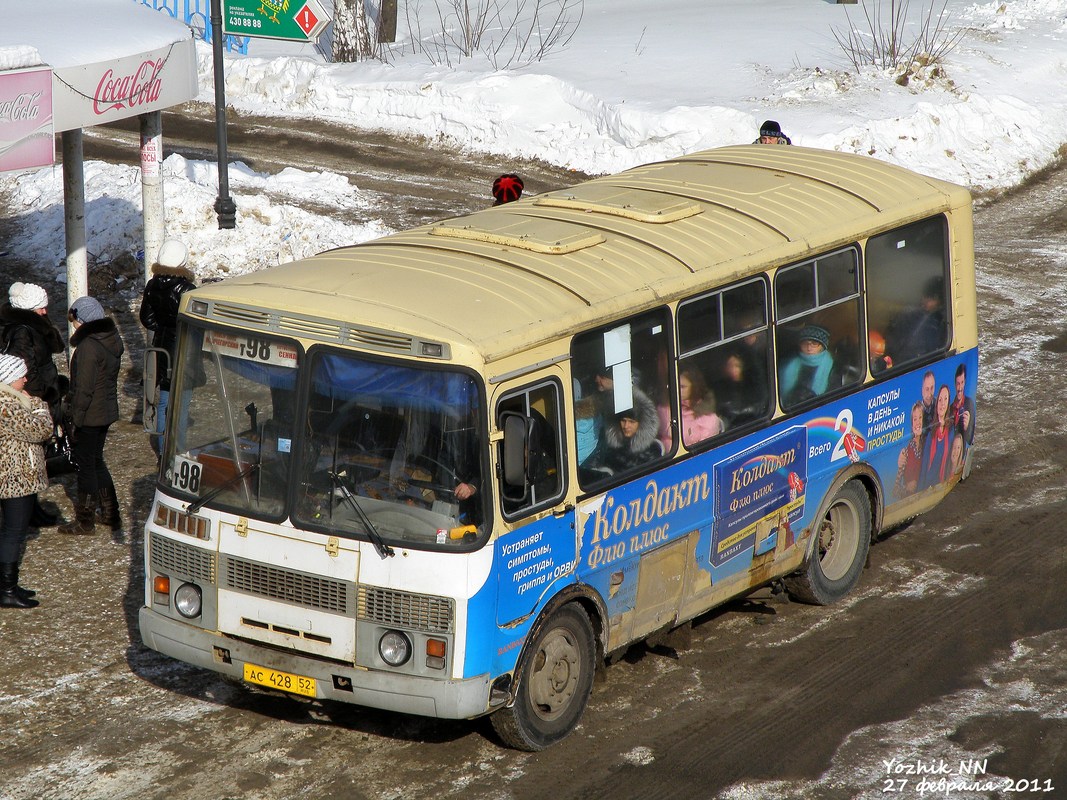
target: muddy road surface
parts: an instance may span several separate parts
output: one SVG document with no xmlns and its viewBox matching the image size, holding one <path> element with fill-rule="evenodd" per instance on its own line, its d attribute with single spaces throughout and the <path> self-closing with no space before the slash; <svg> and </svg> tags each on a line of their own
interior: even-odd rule
<svg viewBox="0 0 1067 800">
<path fill-rule="evenodd" d="M 397 230 L 483 208 L 492 203 L 491 186 L 495 177 L 507 171 L 522 175 L 528 192 L 540 192 L 569 185 L 589 176 L 539 162 L 459 152 L 443 143 L 379 132 L 363 131 L 316 120 L 289 121 L 239 114 L 231 110 L 227 117 L 228 162 L 242 162 L 256 172 L 275 173 L 288 166 L 307 171 L 329 171 L 344 176 L 363 193 L 380 200 L 367 209 L 307 208 L 309 212 L 337 214 L 348 223 L 366 223 L 368 214 Z M 162 129 L 164 157 L 176 152 L 191 160 L 216 161 L 216 126 L 213 106 L 191 103 L 163 113 Z M 117 163 L 139 164 L 139 130 L 136 118 L 86 130 L 84 138 L 85 157 Z"/>
<path fill-rule="evenodd" d="M 222 679 L 144 649 L 137 632 L 137 610 L 143 603 L 142 528 L 154 485 L 154 458 L 133 416 L 140 395 L 136 368 L 123 371 L 123 420 L 113 426 L 106 453 L 124 498 L 123 531 L 72 538 L 44 529 L 28 543 L 23 582 L 41 592 L 40 609 L 0 612 L 0 799 L 5 800 L 208 798 L 399 800 L 414 797 L 573 800 L 658 798 L 832 800 L 884 797 L 996 798 L 1067 795 L 1067 504 L 1063 385 L 1067 338 L 1063 312 L 1067 274 L 1067 171 L 1059 170 L 976 213 L 981 355 L 974 472 L 939 508 L 878 541 L 857 590 L 838 606 L 822 608 L 792 603 L 765 591 L 704 616 L 688 634 L 656 647 L 636 646 L 598 680 L 580 728 L 563 744 L 536 755 L 502 748 L 486 721 L 440 721 L 274 695 Z M 413 213 L 447 216 L 472 206 L 458 200 L 464 180 L 484 186 L 499 168 L 493 160 L 432 149 L 440 183 L 404 193 L 411 171 L 390 176 L 392 155 L 380 157 L 382 203 L 398 193 L 396 220 Z M 142 345 L 130 299 L 119 320 L 133 357 Z M 52 485 L 45 498 L 69 515 L 72 481 Z M 541 166 L 538 190 L 567 183 L 564 173 Z M 254 168 L 267 171 L 279 164 L 265 143 L 262 159 Z M 8 281 L 21 268 L 9 255 L 2 273 Z M 461 163 L 467 179 L 448 174 Z M 942 779 L 940 792 L 922 786 Z"/>
</svg>

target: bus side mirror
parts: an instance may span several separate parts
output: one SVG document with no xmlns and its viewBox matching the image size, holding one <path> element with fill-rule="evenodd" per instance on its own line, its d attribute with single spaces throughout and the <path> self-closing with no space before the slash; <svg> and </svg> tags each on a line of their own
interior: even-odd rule
<svg viewBox="0 0 1067 800">
<path fill-rule="evenodd" d="M 524 415 L 511 411 L 502 413 L 501 421 L 503 430 L 502 461 L 503 482 L 502 493 L 505 499 L 515 502 L 523 501 L 527 496 L 530 459 L 530 444 L 536 425 L 533 419 Z"/>
<path fill-rule="evenodd" d="M 143 381 L 144 392 L 143 405 L 143 427 L 146 432 L 153 435 L 160 435 L 160 429 L 157 423 L 160 394 L 159 384 L 161 376 L 166 376 L 169 372 L 169 353 L 165 349 L 155 348 L 146 348 L 144 352 Z"/>
</svg>

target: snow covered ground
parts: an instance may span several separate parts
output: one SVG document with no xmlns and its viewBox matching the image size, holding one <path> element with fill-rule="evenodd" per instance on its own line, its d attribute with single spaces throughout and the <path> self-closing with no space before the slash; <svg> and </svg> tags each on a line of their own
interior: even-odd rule
<svg viewBox="0 0 1067 800">
<path fill-rule="evenodd" d="M 397 42 L 382 61 L 328 64 L 311 46 L 253 39 L 248 55 L 226 57 L 226 95 L 232 107 L 255 114 L 326 119 L 353 126 L 420 135 L 503 156 L 531 157 L 593 173 L 606 173 L 700 149 L 753 140 L 763 119 L 777 119 L 796 144 L 864 153 L 993 194 L 1055 161 L 1067 139 L 1067 0 L 946 1 L 945 32 L 961 37 L 937 74 L 928 69 L 904 86 L 888 71 L 871 67 L 857 75 L 836 39 L 851 29 L 870 33 L 864 10 L 876 4 L 840 5 L 824 0 L 588 0 L 570 44 L 520 68 L 497 70 L 486 57 L 450 58 L 450 66 L 435 64 L 414 46 L 402 9 Z M 171 156 L 164 165 L 168 235 L 186 239 L 201 277 L 239 273 L 386 233 L 383 225 L 353 226 L 302 211 L 302 201 L 327 193 L 359 204 L 361 192 L 344 177 L 288 170 L 276 175 L 258 175 L 239 164 L 229 172 L 240 221 L 237 231 L 218 231 L 211 205 L 217 193 L 217 165 Z M 87 166 L 89 252 L 105 261 L 140 249 L 140 184 L 136 169 L 93 162 Z M 7 246 L 56 269 L 57 280 L 63 277 L 62 180 L 59 167 L 25 175 L 0 177 L 0 196 L 31 223 Z M 211 48 L 199 43 L 201 101 L 213 102 Z M 423 41 L 450 0 L 422 0 L 419 33 Z M 931 7 L 930 0 L 912 0 L 908 37 Z M 57 36 L 77 37 L 56 17 Z"/>
</svg>

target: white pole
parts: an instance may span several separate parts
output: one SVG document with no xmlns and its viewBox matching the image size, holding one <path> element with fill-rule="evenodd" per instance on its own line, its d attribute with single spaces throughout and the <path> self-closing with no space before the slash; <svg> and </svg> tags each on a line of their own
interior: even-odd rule
<svg viewBox="0 0 1067 800">
<path fill-rule="evenodd" d="M 65 226 L 67 277 L 67 308 L 79 297 L 87 295 L 87 262 L 83 150 L 83 131 L 79 128 L 62 132 Z"/>
<path fill-rule="evenodd" d="M 146 283 L 151 276 L 151 267 L 155 260 L 165 235 L 164 198 L 161 169 L 162 151 L 161 111 L 155 111 L 140 115 L 140 130 L 141 144 L 140 149 L 142 189 L 144 276 Z"/>
</svg>

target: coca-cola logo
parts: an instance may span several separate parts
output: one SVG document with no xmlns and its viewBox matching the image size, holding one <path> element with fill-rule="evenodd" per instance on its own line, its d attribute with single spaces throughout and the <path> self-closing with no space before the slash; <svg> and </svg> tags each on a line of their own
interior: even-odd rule
<svg viewBox="0 0 1067 800">
<path fill-rule="evenodd" d="M 6 121 L 15 122 L 36 120 L 40 114 L 40 104 L 41 92 L 23 92 L 13 99 L 0 101 L 0 121 Z"/>
<path fill-rule="evenodd" d="M 110 67 L 102 76 L 93 99 L 94 114 L 101 115 L 115 109 L 131 108 L 158 101 L 163 84 L 159 76 L 165 61 L 161 58 L 145 60 L 130 75 L 116 76 Z"/>
</svg>

